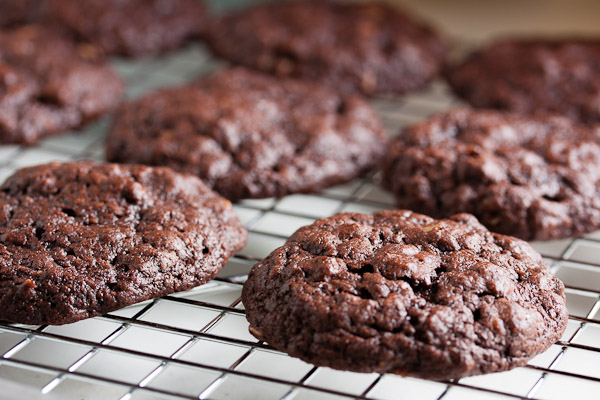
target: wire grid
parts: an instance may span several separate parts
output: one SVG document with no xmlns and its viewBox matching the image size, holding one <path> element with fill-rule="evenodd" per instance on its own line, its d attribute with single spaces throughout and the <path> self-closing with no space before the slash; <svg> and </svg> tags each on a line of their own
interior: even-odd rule
<svg viewBox="0 0 600 400">
<path fill-rule="evenodd" d="M 559 342 L 525 366 L 508 372 L 444 382 L 433 382 L 390 375 L 362 374 L 318 368 L 274 350 L 249 334 L 240 297 L 241 285 L 251 266 L 281 244 L 296 229 L 319 218 L 343 211 L 371 212 L 393 207 L 393 198 L 378 187 L 377 176 L 370 176 L 311 195 L 293 195 L 278 199 L 247 200 L 234 206 L 249 231 L 248 246 L 228 263 L 216 280 L 193 290 L 143 303 L 99 317 L 64 326 L 30 326 L 0 323 L 0 386 L 19 383 L 19 390 L 30 390 L 27 397 L 105 399 L 349 399 L 464 399 L 511 398 L 559 399 L 568 397 L 600 398 L 600 232 L 582 238 L 532 244 L 543 254 L 557 276 L 565 282 L 570 316 L 567 330 Z M 221 66 L 199 45 L 192 45 L 166 57 L 136 61 L 113 61 L 114 66 L 128 83 L 128 97 L 136 97 L 155 88 L 181 84 Z M 56 160 L 94 159 L 103 162 L 104 135 L 109 122 L 103 119 L 80 132 L 45 140 L 35 147 L 0 146 L 0 181 L 20 167 Z M 373 101 L 390 133 L 396 134 L 403 126 L 458 104 L 442 82 L 435 82 L 424 91 L 397 99 Z"/>
</svg>

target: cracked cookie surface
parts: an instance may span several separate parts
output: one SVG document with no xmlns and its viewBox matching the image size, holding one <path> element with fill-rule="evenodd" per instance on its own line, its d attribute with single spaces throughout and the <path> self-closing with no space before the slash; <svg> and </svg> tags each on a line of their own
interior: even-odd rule
<svg viewBox="0 0 600 400">
<path fill-rule="evenodd" d="M 205 8 L 201 0 L 52 0 L 49 7 L 51 16 L 73 32 L 76 38 L 98 47 L 107 54 L 134 57 L 163 53 L 180 47 L 190 38 L 198 35 L 204 26 Z"/>
<path fill-rule="evenodd" d="M 169 166 L 176 170 L 195 174 L 215 190 L 231 200 L 247 198 L 276 197 L 298 192 L 313 192 L 332 185 L 348 181 L 371 169 L 381 161 L 385 149 L 386 133 L 376 113 L 363 98 L 355 96 L 342 96 L 322 86 L 290 79 L 281 79 L 239 68 L 223 71 L 184 87 L 159 91 L 121 107 L 107 138 L 107 157 L 109 161 Z"/>
<path fill-rule="evenodd" d="M 294 77 L 319 82 L 346 93 L 359 91 L 367 95 L 403 93 L 420 88 L 438 75 L 445 53 L 445 45 L 435 32 L 411 19 L 392 7 L 381 2 L 357 4 L 314 0 L 308 1 L 274 2 L 257 5 L 225 16 L 209 25 L 207 39 L 208 46 L 218 55 L 234 63 L 280 76 Z"/>
<path fill-rule="evenodd" d="M 245 245 L 246 232 L 235 215 L 230 202 L 211 191 L 196 177 L 176 173 L 167 168 L 77 162 L 61 164 L 56 163 L 23 169 L 17 172 L 0 187 L 0 320 L 30 324 L 63 324 L 106 313 L 141 301 L 192 288 L 211 280 L 231 256 Z"/>
<path fill-rule="evenodd" d="M 87 54 L 50 28 L 29 25 L 24 27 L 0 31 L 0 144 L 12 143 L 33 144 L 44 137 L 77 128 L 115 108 L 119 104 L 123 86 L 121 80 L 109 66 L 86 58 Z"/>
<path fill-rule="evenodd" d="M 403 210 L 377 212 L 371 215 L 345 213 L 318 220 L 311 225 L 301 228 L 281 247 L 253 267 L 243 290 L 242 297 L 251 332 L 277 349 L 316 365 L 362 372 L 393 373 L 440 380 L 505 370 L 525 364 L 527 360 L 546 349 L 560 337 L 566 326 L 567 316 L 563 283 L 553 276 L 541 256 L 524 241 L 490 232 L 471 215 L 461 214 L 441 220 Z"/>
<path fill-rule="evenodd" d="M 555 113 L 570 117 L 577 122 L 593 125 L 600 123 L 600 41 L 587 40 L 531 40 L 506 40 L 493 43 L 470 55 L 465 61 L 450 68 L 446 76 L 455 93 L 476 107 L 493 108 L 523 113 Z"/>
<path fill-rule="evenodd" d="M 459 109 L 433 116 L 428 120 L 406 128 L 390 145 L 383 165 L 383 185 L 395 195 L 398 207 L 410 209 L 437 217 L 442 217 L 461 212 L 472 213 L 492 231 L 516 236 L 528 240 L 543 240 L 579 236 L 600 228 L 600 162 L 598 158 L 600 130 L 577 125 L 565 117 L 527 117 L 514 114 L 490 111 Z"/>
</svg>

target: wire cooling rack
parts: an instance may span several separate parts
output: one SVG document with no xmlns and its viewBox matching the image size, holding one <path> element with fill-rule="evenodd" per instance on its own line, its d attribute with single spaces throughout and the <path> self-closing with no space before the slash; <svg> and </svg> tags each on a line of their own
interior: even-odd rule
<svg viewBox="0 0 600 400">
<path fill-rule="evenodd" d="M 275 249 L 296 229 L 319 218 L 343 211 L 371 212 L 393 207 L 393 198 L 378 187 L 377 176 L 370 176 L 312 195 L 292 195 L 285 198 L 244 201 L 234 207 L 249 231 L 248 246 L 229 262 L 216 280 L 196 289 L 139 304 L 107 315 L 64 326 L 30 326 L 0 323 L 0 398 L 153 399 L 278 399 L 282 400 L 323 399 L 492 399 L 515 398 L 560 399 L 570 397 L 581 399 L 600 399 L 600 232 L 580 239 L 533 243 L 551 265 L 555 274 L 565 282 L 570 316 L 567 330 L 559 342 L 524 367 L 507 372 L 444 382 L 433 382 L 391 375 L 361 374 L 315 367 L 274 350 L 249 334 L 240 298 L 241 284 L 252 265 Z M 113 61 L 114 66 L 128 83 L 128 98 L 136 97 L 155 88 L 180 84 L 221 67 L 200 45 L 193 45 L 162 58 L 133 61 Z M 108 121 L 102 120 L 80 132 L 45 140 L 35 147 L 0 146 L 0 181 L 21 167 L 57 160 L 93 159 L 103 161 L 103 143 Z M 395 134 L 404 126 L 458 104 L 442 82 L 434 82 L 427 90 L 397 99 L 373 101 L 373 106 L 378 110 L 390 133 Z"/>
</svg>

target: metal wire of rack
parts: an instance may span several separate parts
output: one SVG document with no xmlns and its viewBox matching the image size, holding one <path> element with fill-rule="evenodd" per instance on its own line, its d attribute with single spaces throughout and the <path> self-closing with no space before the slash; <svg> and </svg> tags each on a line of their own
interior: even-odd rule
<svg viewBox="0 0 600 400">
<path fill-rule="evenodd" d="M 565 282 L 570 315 L 568 329 L 559 342 L 521 368 L 507 372 L 444 382 L 433 382 L 390 375 L 360 374 L 315 367 L 276 351 L 249 335 L 240 298 L 241 284 L 252 265 L 283 243 L 294 230 L 318 218 L 342 211 L 370 212 L 393 207 L 393 198 L 378 187 L 377 176 L 370 176 L 312 195 L 295 195 L 277 199 L 249 200 L 236 204 L 235 209 L 249 231 L 248 246 L 225 267 L 216 280 L 193 290 L 142 303 L 107 315 L 64 326 L 30 326 L 0 323 L 0 388 L 0 399 L 9 398 L 16 388 L 23 397 L 33 398 L 138 399 L 396 399 L 559 399 L 567 397 L 597 399 L 600 395 L 600 232 L 582 238 L 533 244 L 544 256 L 557 276 Z M 136 61 L 113 61 L 114 66 L 128 83 L 128 97 L 134 97 L 158 87 L 183 83 L 221 66 L 199 45 L 192 45 L 166 57 Z M 93 159 L 103 162 L 103 141 L 108 122 L 103 120 L 78 133 L 48 139 L 34 147 L 0 146 L 0 181 L 20 167 L 56 160 Z M 401 127 L 458 104 L 441 82 L 435 82 L 426 91 L 396 99 L 379 100 L 372 102 L 391 133 L 397 133 Z"/>
</svg>

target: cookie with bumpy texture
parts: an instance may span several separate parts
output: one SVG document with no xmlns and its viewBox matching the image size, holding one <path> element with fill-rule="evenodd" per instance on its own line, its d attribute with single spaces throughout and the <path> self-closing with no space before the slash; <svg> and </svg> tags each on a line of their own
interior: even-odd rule
<svg viewBox="0 0 600 400">
<path fill-rule="evenodd" d="M 543 240 L 579 236 L 600 228 L 600 141 L 600 130 L 577 125 L 563 117 L 530 117 L 493 111 L 459 109 L 437 115 L 407 128 L 390 144 L 383 166 L 383 186 L 395 195 L 398 207 L 410 209 L 437 217 L 442 217 L 461 212 L 472 213 L 492 231 L 516 236 L 528 240 Z"/>
<path fill-rule="evenodd" d="M 122 81 L 108 65 L 88 58 L 89 54 L 51 29 L 30 25 L 24 27 L 0 31 L 0 144 L 11 143 L 32 144 L 44 137 L 78 128 L 90 121 L 110 111 L 119 104 L 123 87 Z"/>
<path fill-rule="evenodd" d="M 493 43 L 470 55 L 465 61 L 450 68 L 446 74 L 449 82 L 455 93 L 476 107 L 501 109 L 522 113 L 552 113 L 561 114 L 581 123 L 590 124 L 600 124 L 600 41 L 576 39 L 555 40 L 541 39 L 529 39 L 527 40 L 506 40 Z"/>
<path fill-rule="evenodd" d="M 307 1 L 274 2 L 257 5 L 226 15 L 209 25 L 207 32 L 207 43 L 214 53 L 234 63 L 280 76 L 301 78 L 332 86 L 345 93 L 359 91 L 368 95 L 393 94 L 403 93 L 420 88 L 438 75 L 445 53 L 445 44 L 432 30 L 414 21 L 390 6 L 380 2 L 357 4 L 315 0 Z"/>
<path fill-rule="evenodd" d="M 64 324 L 106 313 L 138 302 L 189 289 L 202 284 L 213 278 L 231 256 L 245 245 L 246 232 L 235 215 L 230 202 L 211 191 L 196 177 L 176 173 L 167 168 L 77 162 L 63 164 L 55 163 L 22 169 L 9 178 L 0 188 L 0 320 L 30 324 Z"/>
<path fill-rule="evenodd" d="M 169 166 L 176 170 L 195 174 L 215 190 L 231 200 L 246 198 L 277 197 L 296 192 L 313 192 L 325 187 L 351 180 L 379 163 L 385 150 L 386 135 L 375 111 L 361 98 L 354 96 L 344 96 L 320 85 L 289 79 L 281 79 L 235 67 L 184 87 L 162 90 L 123 106 L 117 115 L 107 138 L 107 157 L 109 161 Z"/>
<path fill-rule="evenodd" d="M 541 257 L 525 241 L 489 232 L 471 215 L 463 213 L 441 221 L 405 210 L 392 210 L 367 215 L 348 213 L 322 219 L 300 229 L 281 247 L 253 267 L 243 289 L 242 297 L 251 332 L 277 349 L 316 365 L 361 372 L 393 373 L 437 380 L 442 380 L 506 370 L 522 365 L 555 342 L 566 328 L 567 316 L 563 283 L 553 276 Z"/>
<path fill-rule="evenodd" d="M 181 47 L 187 40 L 200 34 L 204 24 L 205 8 L 201 0 L 53 0 L 49 3 L 51 16 L 74 34 L 76 38 L 98 47 L 107 54 L 134 57 L 152 54 L 158 54 Z"/>
</svg>

